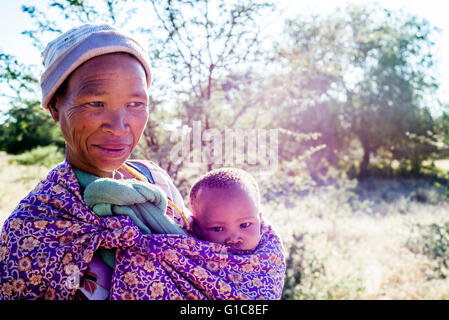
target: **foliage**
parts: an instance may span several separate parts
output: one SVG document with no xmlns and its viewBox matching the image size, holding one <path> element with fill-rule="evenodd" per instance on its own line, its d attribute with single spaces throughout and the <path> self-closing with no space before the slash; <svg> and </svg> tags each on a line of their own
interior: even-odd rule
<svg viewBox="0 0 449 320">
<path fill-rule="evenodd" d="M 295 77 L 297 90 L 290 90 L 297 105 L 307 109 L 297 117 L 284 118 L 298 129 L 313 130 L 321 133 L 323 142 L 330 148 L 320 155 L 327 158 L 330 163 L 343 156 L 344 148 L 355 138 L 359 140 L 363 151 L 360 167 L 360 174 L 365 174 L 371 156 L 376 154 L 380 147 L 391 152 L 394 160 L 411 160 L 415 170 L 419 170 L 422 161 L 431 155 L 431 151 L 437 151 L 434 144 L 433 120 L 429 112 L 429 106 L 424 98 L 431 96 L 439 87 L 434 75 L 434 59 L 432 36 L 435 31 L 427 21 L 370 6 L 349 6 L 344 10 L 335 12 L 326 17 L 306 17 L 302 16 L 288 22 L 287 31 L 290 36 L 290 43 L 280 47 L 280 55 L 285 61 L 289 80 Z"/>
<path fill-rule="evenodd" d="M 0 52 L 0 78 L 5 85 L 17 96 L 23 95 L 27 92 L 32 92 L 36 89 L 33 86 L 37 84 L 37 80 L 32 74 L 31 70 L 24 65 L 19 63 L 14 57 L 6 53 Z"/>
<path fill-rule="evenodd" d="M 58 148 L 57 146 L 53 145 L 49 145 L 47 146 L 39 146 L 16 156 L 10 161 L 14 161 L 21 165 L 41 165 L 50 168 L 64 160 L 64 156 Z"/>
<path fill-rule="evenodd" d="M 212 170 L 215 161 L 211 158 L 213 147 L 210 141 L 204 140 L 204 133 L 211 129 L 223 132 L 227 127 L 238 128 L 237 121 L 241 119 L 248 110 L 248 100 L 241 102 L 236 99 L 229 101 L 229 97 L 226 93 L 225 79 L 232 76 L 236 71 L 236 66 L 243 65 L 256 61 L 261 55 L 260 47 L 261 17 L 263 13 L 272 9 L 273 5 L 267 2 L 259 1 L 220 1 L 213 3 L 204 0 L 195 2 L 185 1 L 151 1 L 155 13 L 161 26 L 153 30 L 147 30 L 151 35 L 156 31 L 163 36 L 157 38 L 153 54 L 164 66 L 170 72 L 172 87 L 171 91 L 176 94 L 177 101 L 174 107 L 174 118 L 180 120 L 176 127 L 179 133 L 185 127 L 193 128 L 193 122 L 201 122 L 201 144 L 205 157 L 204 161 L 206 170 Z M 172 174 L 176 175 L 183 165 L 181 161 L 175 170 L 170 170 Z M 244 129 L 246 124 L 240 124 Z M 196 14 L 191 14 L 194 9 Z"/>
<path fill-rule="evenodd" d="M 0 78 L 9 90 L 3 91 L 2 96 L 4 97 L 9 95 L 11 105 L 8 110 L 4 113 L 5 121 L 0 124 L 0 149 L 12 154 L 17 154 L 33 148 L 37 146 L 43 146 L 51 144 L 55 144 L 62 148 L 64 143 L 57 124 L 52 120 L 49 114 L 40 107 L 40 103 L 37 99 L 37 81 L 33 74 L 33 71 L 21 64 L 11 56 L 6 54 L 0 53 Z"/>
<path fill-rule="evenodd" d="M 303 240 L 304 234 L 300 235 L 293 235 L 293 241 L 287 251 L 286 266 L 286 275 L 283 293 L 281 299 L 286 300 L 302 300 L 315 299 L 319 294 L 320 289 L 317 285 L 317 279 L 325 275 L 325 267 L 322 261 L 318 258 L 316 254 L 305 249 Z"/>
<path fill-rule="evenodd" d="M 418 223 L 411 226 L 411 235 L 407 242 L 407 246 L 413 251 L 424 255 L 430 258 L 431 274 L 427 275 L 430 277 L 445 278 L 449 277 L 449 221 L 441 223 L 422 224 Z"/>
<path fill-rule="evenodd" d="M 61 150 L 64 145 L 64 141 L 62 137 L 58 126 L 49 115 L 49 113 L 41 108 L 39 101 L 21 101 L 19 105 L 11 107 L 6 114 L 8 118 L 0 126 L 0 149 L 12 154 L 18 154 L 36 147 L 56 144 Z"/>
</svg>

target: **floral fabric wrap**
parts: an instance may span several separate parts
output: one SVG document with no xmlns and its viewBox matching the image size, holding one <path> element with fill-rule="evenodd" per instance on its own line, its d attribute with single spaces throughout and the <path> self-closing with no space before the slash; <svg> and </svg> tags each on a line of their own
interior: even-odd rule
<svg viewBox="0 0 449 320">
<path fill-rule="evenodd" d="M 279 299 L 282 292 L 285 270 L 285 264 L 282 243 L 270 225 L 263 224 L 263 234 L 258 247 L 250 254 L 244 254 L 224 245 L 207 242 L 183 235 L 143 235 L 127 216 L 98 217 L 83 201 L 80 188 L 74 172 L 68 163 L 64 162 L 50 172 L 46 179 L 42 180 L 30 194 L 21 201 L 3 227 L 0 245 L 0 299 L 72 299 L 96 250 L 117 248 L 115 267 L 113 273 L 109 299 L 265 299 Z"/>
</svg>

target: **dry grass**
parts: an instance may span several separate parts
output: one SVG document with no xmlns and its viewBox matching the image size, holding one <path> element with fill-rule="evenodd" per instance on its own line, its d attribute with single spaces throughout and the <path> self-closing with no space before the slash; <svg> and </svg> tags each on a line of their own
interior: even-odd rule
<svg viewBox="0 0 449 320">
<path fill-rule="evenodd" d="M 12 157 L 7 155 L 3 152 L 0 152 L 0 226 L 2 226 L 7 217 L 8 217 L 20 200 L 25 196 L 33 189 L 37 182 L 46 176 L 49 170 L 49 169 L 42 166 L 27 166 L 10 163 L 12 161 Z"/>
<path fill-rule="evenodd" d="M 299 287 L 300 294 L 295 298 L 321 299 L 449 299 L 449 280 L 429 278 L 431 263 L 426 256 L 413 253 L 406 244 L 410 236 L 410 226 L 418 222 L 424 224 L 446 221 L 449 205 L 441 201 L 437 204 L 421 203 L 412 200 L 413 196 L 398 197 L 390 202 L 362 201 L 353 203 L 353 208 L 348 208 L 347 203 L 339 203 L 339 199 L 348 199 L 344 194 L 339 195 L 339 191 L 332 190 L 305 196 L 302 200 L 298 200 L 292 208 L 288 208 L 270 205 L 265 206 L 266 214 L 281 233 L 287 248 L 291 247 L 294 234 L 302 234 L 305 251 L 302 255 L 304 276 Z M 382 192 L 395 191 L 382 183 L 372 187 L 372 191 Z"/>
</svg>

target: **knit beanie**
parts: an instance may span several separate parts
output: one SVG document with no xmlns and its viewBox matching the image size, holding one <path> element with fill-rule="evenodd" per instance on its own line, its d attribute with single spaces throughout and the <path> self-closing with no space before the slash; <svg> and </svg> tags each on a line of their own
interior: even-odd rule
<svg viewBox="0 0 449 320">
<path fill-rule="evenodd" d="M 85 62 L 97 56 L 112 53 L 124 52 L 133 55 L 142 65 L 145 71 L 147 80 L 147 88 L 151 83 L 151 76 L 149 56 L 142 46 L 129 36 L 107 24 L 86 24 L 71 29 L 50 42 L 42 53 L 43 63 L 45 69 L 40 81 L 42 90 L 42 107 L 48 110 L 48 105 L 56 91 L 75 69 Z"/>
</svg>

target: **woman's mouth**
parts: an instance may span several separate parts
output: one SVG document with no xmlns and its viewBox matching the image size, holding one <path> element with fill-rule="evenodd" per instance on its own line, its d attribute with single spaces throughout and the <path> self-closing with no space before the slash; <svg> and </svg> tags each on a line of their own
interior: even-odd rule
<svg viewBox="0 0 449 320">
<path fill-rule="evenodd" d="M 103 144 L 99 145 L 94 145 L 92 146 L 103 154 L 108 157 L 115 158 L 120 158 L 124 156 L 129 152 L 130 146 L 126 144 Z"/>
</svg>

